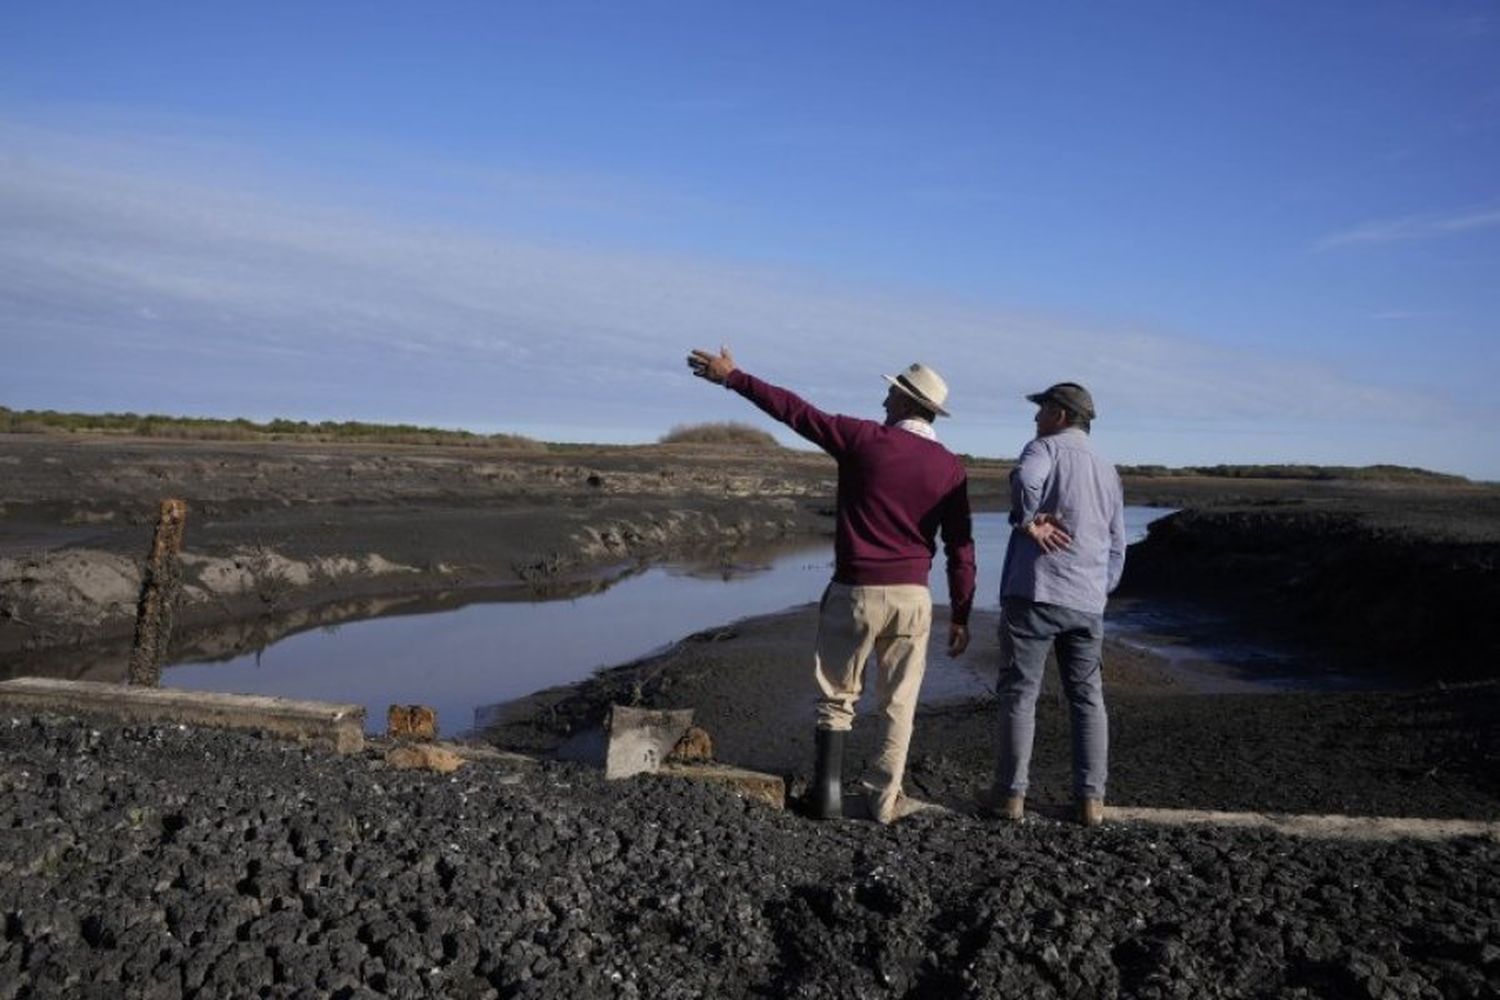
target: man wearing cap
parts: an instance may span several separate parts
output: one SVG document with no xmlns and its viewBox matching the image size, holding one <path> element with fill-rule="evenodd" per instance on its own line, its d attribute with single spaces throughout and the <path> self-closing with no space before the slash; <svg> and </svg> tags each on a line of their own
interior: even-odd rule
<svg viewBox="0 0 1500 1000">
<path fill-rule="evenodd" d="M 943 536 L 950 604 L 948 655 L 956 658 L 968 645 L 967 623 L 974 595 L 973 541 L 966 472 L 961 462 L 937 441 L 932 422 L 946 411 L 947 384 L 931 368 L 915 363 L 898 376 L 889 376 L 883 422 L 825 413 L 786 390 L 764 382 L 737 368 L 727 348 L 717 354 L 695 349 L 687 360 L 695 375 L 735 391 L 833 456 L 838 468 L 834 575 L 822 598 L 814 667 L 818 687 L 815 776 L 808 798 L 808 811 L 818 819 L 842 816 L 842 761 L 845 735 L 852 727 L 866 660 L 874 650 L 881 747 L 867 774 L 873 816 L 887 824 L 912 809 L 901 788 L 931 624 L 931 598 L 927 585 L 938 530 Z"/>
<path fill-rule="evenodd" d="M 1069 705 L 1073 764 L 1073 792 L 1080 822 L 1091 827 L 1102 821 L 1108 754 L 1108 726 L 1100 670 L 1105 602 L 1121 577 L 1126 552 L 1122 489 L 1116 469 L 1095 451 L 1088 433 L 1096 411 L 1088 390 L 1069 381 L 1025 397 L 1039 407 L 1035 416 L 1037 436 L 1027 444 L 1010 476 L 1012 532 L 1002 572 L 999 682 L 999 755 L 990 799 L 1004 817 L 1018 821 L 1023 816 L 1033 738 L 1035 706 L 1049 649 L 1055 649 L 1063 688 Z"/>
</svg>

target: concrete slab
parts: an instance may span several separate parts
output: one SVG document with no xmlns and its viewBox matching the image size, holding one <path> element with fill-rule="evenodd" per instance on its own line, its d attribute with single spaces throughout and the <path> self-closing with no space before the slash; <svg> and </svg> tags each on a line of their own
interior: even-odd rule
<svg viewBox="0 0 1500 1000">
<path fill-rule="evenodd" d="M 534 757 L 523 754 L 500 750 L 494 747 L 464 743 L 455 743 L 443 742 L 437 744 L 467 761 L 497 765 L 514 770 L 535 767 L 540 762 Z"/>
<path fill-rule="evenodd" d="M 384 759 L 389 766 L 401 770 L 421 769 L 443 774 L 450 774 L 466 764 L 465 759 L 449 750 L 431 743 L 408 742 L 391 748 L 385 753 Z"/>
<path fill-rule="evenodd" d="M 1173 826 L 1192 825 L 1263 828 L 1289 835 L 1333 839 L 1386 841 L 1403 839 L 1438 840 L 1472 837 L 1500 841 L 1500 822 L 1463 820 L 1331 815 L 1308 815 L 1145 808 L 1106 806 L 1105 822 L 1134 822 Z"/>
<path fill-rule="evenodd" d="M 121 721 L 161 724 L 178 724 L 267 733 L 282 738 L 321 746 L 339 753 L 359 752 L 364 746 L 364 706 L 260 696 L 210 693 L 105 683 L 26 677 L 0 682 L 0 711 L 48 712 L 68 716 L 101 717 Z"/>
<path fill-rule="evenodd" d="M 657 771 L 670 755 L 673 749 L 692 723 L 693 709 L 673 710 L 651 710 L 613 704 L 608 721 L 608 740 L 605 759 L 605 778 L 612 780 L 628 777 L 640 773 Z"/>
<path fill-rule="evenodd" d="M 785 809 L 786 792 L 784 780 L 778 776 L 717 764 L 683 764 L 667 763 L 656 772 L 662 775 L 726 786 L 742 797 L 762 803 L 778 810 Z"/>
<path fill-rule="evenodd" d="M 538 758 L 523 754 L 502 750 L 489 745 L 463 742 L 437 741 L 427 745 L 439 748 L 467 762 L 490 765 L 512 771 L 535 768 L 540 762 Z M 402 738 L 392 738 L 387 736 L 373 735 L 365 738 L 365 751 L 373 756 L 383 757 L 391 750 L 404 745 L 411 745 L 412 741 Z"/>
</svg>

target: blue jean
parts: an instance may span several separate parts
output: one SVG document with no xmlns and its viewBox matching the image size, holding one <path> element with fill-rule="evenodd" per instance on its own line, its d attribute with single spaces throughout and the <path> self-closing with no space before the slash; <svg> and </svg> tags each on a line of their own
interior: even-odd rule
<svg viewBox="0 0 1500 1000">
<path fill-rule="evenodd" d="M 1103 635 L 1103 616 L 1013 597 L 1003 598 L 999 635 L 1001 659 L 997 688 L 999 707 L 999 746 L 994 788 L 999 795 L 1024 795 L 1027 789 L 1035 726 L 1035 706 L 1040 691 L 1048 650 L 1055 648 L 1062 686 L 1070 711 L 1074 795 L 1079 798 L 1104 798 L 1108 760 L 1108 721 L 1104 703 L 1100 665 Z"/>
</svg>

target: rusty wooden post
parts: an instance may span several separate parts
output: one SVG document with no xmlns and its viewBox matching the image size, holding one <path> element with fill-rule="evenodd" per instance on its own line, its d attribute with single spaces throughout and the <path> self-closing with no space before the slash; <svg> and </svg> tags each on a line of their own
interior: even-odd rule
<svg viewBox="0 0 1500 1000">
<path fill-rule="evenodd" d="M 162 501 L 140 596 L 132 651 L 129 666 L 129 684 L 157 687 L 173 625 L 175 608 L 181 588 L 181 569 L 179 557 L 187 510 L 186 502 L 177 498 Z"/>
</svg>

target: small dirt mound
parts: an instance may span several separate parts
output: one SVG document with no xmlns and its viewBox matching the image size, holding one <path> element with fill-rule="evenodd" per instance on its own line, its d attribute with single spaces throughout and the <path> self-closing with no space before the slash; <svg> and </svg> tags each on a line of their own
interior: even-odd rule
<svg viewBox="0 0 1500 1000">
<path fill-rule="evenodd" d="M 721 422 L 676 426 L 658 440 L 663 445 L 704 445 L 776 448 L 781 447 L 769 432 L 738 422 Z"/>
</svg>

